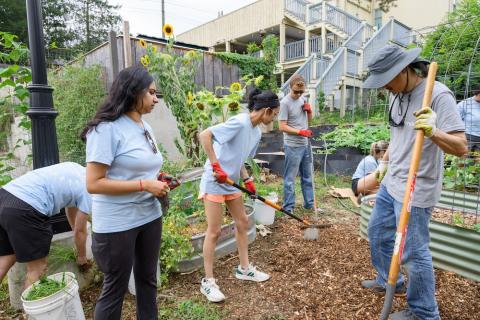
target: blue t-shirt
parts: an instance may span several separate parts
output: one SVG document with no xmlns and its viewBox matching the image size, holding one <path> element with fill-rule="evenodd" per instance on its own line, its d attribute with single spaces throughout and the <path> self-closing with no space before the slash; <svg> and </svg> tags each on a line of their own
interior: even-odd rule
<svg viewBox="0 0 480 320">
<path fill-rule="evenodd" d="M 480 102 L 478 102 L 472 97 L 471 97 L 457 104 L 458 109 L 460 113 L 462 119 L 465 124 L 465 133 L 473 136 L 480 137 Z"/>
<path fill-rule="evenodd" d="M 105 164 L 109 166 L 106 173 L 106 178 L 113 180 L 141 180 L 156 179 L 162 165 L 163 159 L 160 152 L 154 153 L 142 127 L 125 114 L 113 122 L 103 122 L 87 134 L 86 162 L 95 162 Z M 92 194 L 92 228 L 95 233 L 108 233 L 129 230 L 153 221 L 161 216 L 161 208 L 158 200 L 150 192 L 135 192 L 121 195 Z M 143 120 L 144 126 L 156 144 L 151 127 Z"/>
<path fill-rule="evenodd" d="M 238 181 L 240 177 L 240 169 L 247 159 L 254 156 L 261 137 L 261 131 L 258 126 L 254 127 L 248 113 L 242 113 L 228 119 L 225 123 L 221 123 L 209 128 L 213 135 L 213 147 L 216 156 L 222 168 L 233 181 Z M 240 192 L 236 188 L 227 184 L 218 184 L 215 180 L 210 162 L 207 158 L 204 168 L 205 169 L 200 184 L 200 194 L 230 194 Z"/>
<path fill-rule="evenodd" d="M 4 186 L 3 189 L 25 202 L 41 213 L 47 216 L 51 216 L 60 213 L 60 209 L 67 207 L 75 207 L 86 213 L 91 213 L 91 198 L 86 189 L 86 184 L 85 180 L 86 170 L 83 166 L 72 162 L 66 162 L 37 169 L 29 172 L 22 176 L 15 179 Z"/>
<path fill-rule="evenodd" d="M 377 169 L 378 165 L 377 160 L 371 155 L 370 155 L 361 160 L 361 161 L 358 165 L 356 170 L 352 177 L 352 180 L 362 178 L 373 172 Z"/>
</svg>

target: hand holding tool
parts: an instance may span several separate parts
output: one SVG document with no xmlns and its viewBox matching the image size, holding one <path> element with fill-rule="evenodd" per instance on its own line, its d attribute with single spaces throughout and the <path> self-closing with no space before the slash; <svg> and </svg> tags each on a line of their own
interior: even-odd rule
<svg viewBox="0 0 480 320">
<path fill-rule="evenodd" d="M 313 132 L 311 130 L 307 129 L 301 129 L 300 131 L 299 129 L 298 135 L 309 138 L 313 136 Z"/>
<path fill-rule="evenodd" d="M 426 137 L 431 138 L 435 133 L 437 128 L 436 127 L 436 120 L 437 116 L 435 112 L 431 109 L 427 107 L 428 108 L 423 108 L 415 112 L 414 111 L 414 115 L 417 119 L 415 123 L 415 127 L 413 127 L 417 130 L 423 130 L 425 134 Z"/>
<path fill-rule="evenodd" d="M 212 162 L 212 167 L 216 181 L 220 183 L 224 183 L 227 181 L 228 177 L 228 176 L 221 167 L 218 161 L 217 161 L 213 163 Z"/>
</svg>

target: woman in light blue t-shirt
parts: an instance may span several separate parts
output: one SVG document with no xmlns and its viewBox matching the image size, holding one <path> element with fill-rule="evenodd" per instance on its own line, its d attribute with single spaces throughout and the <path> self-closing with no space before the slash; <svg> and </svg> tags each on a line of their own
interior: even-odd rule
<svg viewBox="0 0 480 320">
<path fill-rule="evenodd" d="M 127 290 L 132 266 L 135 280 L 138 319 L 157 319 L 156 290 L 157 286 L 156 276 L 162 229 L 161 208 L 157 197 L 166 196 L 169 190 L 167 183 L 156 180 L 163 161 L 150 126 L 141 119 L 143 115 L 151 112 L 157 102 L 155 83 L 144 67 L 136 66 L 122 70 L 112 84 L 109 95 L 81 134 L 82 139 L 86 140 L 87 188 L 92 195 L 92 252 L 99 268 L 104 274 L 104 282 L 102 292 L 96 303 L 94 317 L 97 320 L 107 319 L 111 320 L 120 319 L 124 296 Z"/>
<path fill-rule="evenodd" d="M 378 190 L 379 184 L 377 174 L 384 171 L 382 166 L 386 165 L 382 159 L 388 147 L 389 143 L 386 141 L 379 141 L 372 143 L 369 156 L 365 157 L 358 165 L 356 170 L 352 178 L 352 190 L 356 196 L 372 194 Z"/>
<path fill-rule="evenodd" d="M 267 124 L 271 123 L 279 112 L 279 101 L 277 95 L 269 91 L 263 92 L 257 89 L 251 92 L 248 106 L 251 113 L 242 113 L 230 118 L 226 122 L 211 127 L 203 131 L 200 135 L 200 140 L 208 158 L 205 164 L 205 169 L 200 186 L 200 197 L 204 202 L 208 225 L 203 248 L 205 276 L 201 281 L 200 289 L 210 302 L 219 302 L 225 299 L 213 276 L 213 266 L 216 242 L 220 234 L 222 222 L 223 204 L 225 203 L 236 225 L 236 236 L 240 262 L 235 272 L 235 278 L 242 280 L 249 280 L 259 282 L 268 280 L 270 276 L 260 271 L 249 262 L 248 255 L 248 242 L 247 237 L 248 221 L 243 202 L 242 194 L 235 188 L 225 183 L 228 177 L 237 182 L 241 177 L 246 188 L 256 194 L 253 178 L 249 176 L 244 164 L 247 159 L 254 156 L 261 137 L 260 123 Z"/>
</svg>

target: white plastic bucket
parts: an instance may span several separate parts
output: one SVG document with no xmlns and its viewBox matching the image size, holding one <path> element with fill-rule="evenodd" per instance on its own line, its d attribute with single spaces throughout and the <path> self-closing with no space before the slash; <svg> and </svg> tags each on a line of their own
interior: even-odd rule
<svg viewBox="0 0 480 320">
<path fill-rule="evenodd" d="M 257 224 L 270 225 L 274 223 L 275 213 L 275 209 L 265 204 L 259 200 L 255 200 L 255 220 Z M 277 194 L 272 192 L 267 196 L 264 198 L 275 203 L 279 200 Z"/>
<path fill-rule="evenodd" d="M 85 320 L 85 318 L 82 306 L 78 292 L 78 284 L 73 273 L 69 272 L 61 272 L 48 276 L 48 278 L 58 281 L 62 281 L 62 278 L 65 277 L 66 287 L 59 291 L 49 296 L 36 300 L 24 300 L 28 292 L 33 289 L 33 285 L 30 286 L 22 293 L 21 298 L 25 312 L 29 315 L 29 319 L 36 320 Z M 35 284 L 39 284 L 38 280 Z"/>
</svg>

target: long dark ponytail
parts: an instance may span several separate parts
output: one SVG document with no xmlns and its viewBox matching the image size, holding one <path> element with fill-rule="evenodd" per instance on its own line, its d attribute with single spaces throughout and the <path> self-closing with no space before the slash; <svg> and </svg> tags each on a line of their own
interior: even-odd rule
<svg viewBox="0 0 480 320">
<path fill-rule="evenodd" d="M 114 121 L 127 112 L 132 110 L 137 102 L 153 81 L 153 77 L 149 74 L 145 68 L 141 66 L 133 66 L 122 70 L 115 79 L 110 89 L 109 94 L 100 107 L 92 120 L 88 122 L 86 126 L 82 131 L 80 137 L 84 142 L 86 139 L 86 135 L 98 125 L 103 122 L 109 122 Z"/>
</svg>

